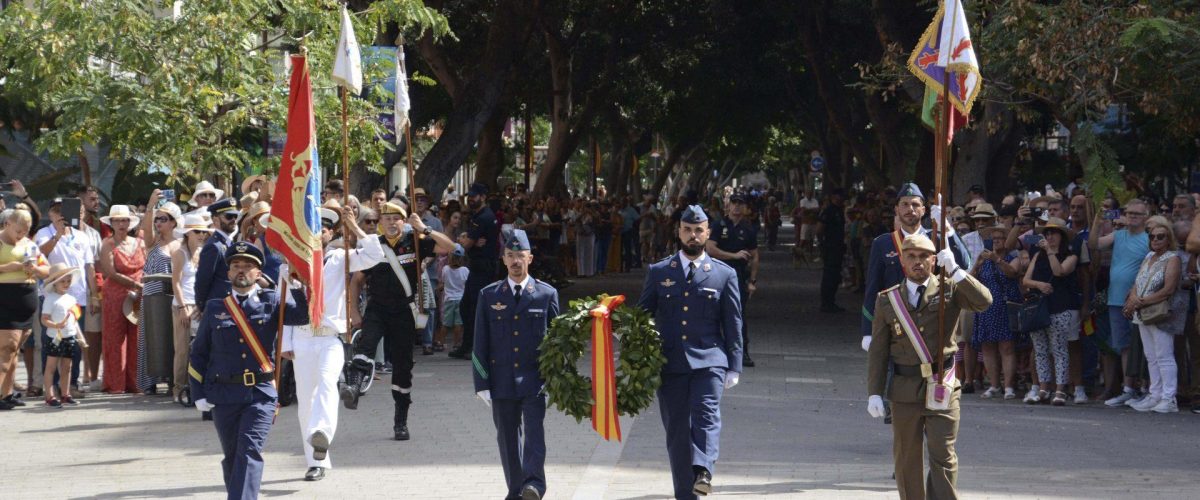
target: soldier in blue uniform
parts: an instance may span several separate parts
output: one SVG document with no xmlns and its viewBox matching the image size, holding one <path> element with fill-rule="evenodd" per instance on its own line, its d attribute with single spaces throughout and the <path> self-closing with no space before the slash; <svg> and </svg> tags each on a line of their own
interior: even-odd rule
<svg viewBox="0 0 1200 500">
<path fill-rule="evenodd" d="M 915 234 L 921 234 L 933 239 L 932 231 L 920 225 L 926 211 L 925 199 L 919 188 L 913 183 L 907 183 L 902 186 L 898 194 L 895 209 L 897 227 L 893 231 L 879 235 L 872 242 L 865 278 L 865 285 L 861 324 L 862 348 L 866 352 L 871 341 L 871 330 L 876 300 L 880 291 L 903 282 L 905 276 L 900 260 L 900 247 L 905 237 Z M 968 268 L 972 260 L 959 236 L 950 229 L 950 247 L 959 266 L 964 269 Z M 932 218 L 936 223 L 939 209 L 935 204 Z"/>
<path fill-rule="evenodd" d="M 232 244 L 236 236 L 237 220 L 240 215 L 236 202 L 233 198 L 226 198 L 206 207 L 213 221 L 215 230 L 202 247 L 197 268 L 194 290 L 197 307 L 203 312 L 209 299 L 214 298 L 222 299 L 229 293 L 230 285 L 225 258 L 228 246 Z"/>
<path fill-rule="evenodd" d="M 545 381 L 539 371 L 539 347 L 551 321 L 559 312 L 558 294 L 555 288 L 528 275 L 528 269 L 533 260 L 532 248 L 524 231 L 515 229 L 505 242 L 503 260 L 508 272 L 507 278 L 489 285 L 481 290 L 474 313 L 477 330 L 472 356 L 474 385 L 478 396 L 492 408 L 501 460 L 507 484 L 507 499 L 533 500 L 542 498 L 547 490 L 544 466 L 546 454 L 543 425 L 547 399 L 542 390 Z"/>
<path fill-rule="evenodd" d="M 260 289 L 256 284 L 264 258 L 261 250 L 245 241 L 230 245 L 224 258 L 232 291 L 224 297 L 210 297 L 201 319 L 191 349 L 189 366 L 190 390 L 200 411 L 211 411 L 224 456 L 222 465 L 228 499 L 253 499 L 258 497 L 263 468 L 262 450 L 271 427 L 276 406 L 277 394 L 273 381 L 275 339 L 278 333 L 278 314 L 284 314 L 284 324 L 296 326 L 308 324 L 308 308 L 304 294 L 296 288 L 292 289 L 293 301 L 281 301 L 276 291 Z"/>
<path fill-rule="evenodd" d="M 713 237 L 706 243 L 706 252 L 730 266 L 737 273 L 741 304 L 743 312 L 747 308 L 749 299 L 755 291 L 759 264 L 759 254 L 757 241 L 759 226 L 750 219 L 750 211 L 745 195 L 735 194 L 729 198 L 728 216 L 712 227 Z M 749 352 L 749 344 L 748 325 L 743 315 L 742 330 L 743 364 L 746 368 L 755 366 Z"/>
<path fill-rule="evenodd" d="M 683 210 L 677 235 L 683 250 L 650 266 L 638 306 L 653 314 L 662 339 L 663 353 L 667 360 L 662 370 L 662 384 L 657 393 L 665 431 L 676 499 L 692 499 L 711 492 L 712 472 L 718 457 L 721 422 L 719 405 L 723 391 L 737 385 L 742 367 L 743 353 L 741 339 L 742 310 L 736 272 L 727 265 L 708 256 L 704 249 L 710 234 L 707 217 L 700 206 L 693 205 Z"/>
</svg>

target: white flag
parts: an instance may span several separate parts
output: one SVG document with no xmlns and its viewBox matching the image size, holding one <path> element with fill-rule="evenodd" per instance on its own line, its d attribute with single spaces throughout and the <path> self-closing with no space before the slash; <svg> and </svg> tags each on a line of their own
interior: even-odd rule
<svg viewBox="0 0 1200 500">
<path fill-rule="evenodd" d="M 401 143 L 405 128 L 409 123 L 409 112 L 411 108 L 411 103 L 409 98 L 407 80 L 407 74 L 405 64 L 405 58 L 403 46 L 398 46 L 396 62 L 394 110 L 395 131 L 397 144 Z"/>
<path fill-rule="evenodd" d="M 944 4 L 938 43 L 939 48 L 937 65 L 947 69 L 953 73 L 951 77 L 959 80 L 952 88 L 963 107 L 963 114 L 969 114 L 973 101 L 980 89 L 980 75 L 979 64 L 972 43 L 966 16 L 960 0 L 945 0 Z"/>
<path fill-rule="evenodd" d="M 334 63 L 332 77 L 334 81 L 356 95 L 360 94 L 362 89 L 362 73 L 360 48 L 356 38 L 350 16 L 344 4 L 341 10 L 342 16 L 341 31 Z"/>
</svg>

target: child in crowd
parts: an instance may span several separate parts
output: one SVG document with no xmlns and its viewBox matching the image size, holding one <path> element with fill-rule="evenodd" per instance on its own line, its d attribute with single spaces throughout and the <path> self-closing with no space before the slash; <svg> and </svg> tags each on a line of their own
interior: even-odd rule
<svg viewBox="0 0 1200 500">
<path fill-rule="evenodd" d="M 463 328 L 462 314 L 471 312 L 460 312 L 460 305 L 469 271 L 465 264 L 465 250 L 461 244 L 456 244 L 454 249 L 450 256 L 448 264 L 442 268 L 440 279 L 440 287 L 443 293 L 442 310 L 442 321 L 434 343 L 442 343 L 445 338 L 447 329 L 452 329 L 453 345 L 455 350 L 460 349 L 462 340 Z"/>
<path fill-rule="evenodd" d="M 45 370 L 43 376 L 45 405 L 49 407 L 60 408 L 64 405 L 77 405 L 70 392 L 70 377 L 75 349 L 88 347 L 85 340 L 80 334 L 79 322 L 81 311 L 75 299 L 69 292 L 69 288 L 80 273 L 80 268 L 72 268 L 62 263 L 53 265 L 45 282 L 45 294 L 41 322 L 52 341 L 43 347 L 46 355 Z M 59 392 L 61 399 L 54 397 L 54 381 L 56 368 L 59 376 Z"/>
</svg>

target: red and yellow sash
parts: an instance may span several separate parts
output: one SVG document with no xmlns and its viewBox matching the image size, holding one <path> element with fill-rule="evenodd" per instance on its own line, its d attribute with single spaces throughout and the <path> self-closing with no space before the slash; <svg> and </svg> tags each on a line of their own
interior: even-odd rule
<svg viewBox="0 0 1200 500">
<path fill-rule="evenodd" d="M 232 294 L 224 298 L 224 304 L 232 317 L 237 329 L 250 349 L 255 359 L 259 363 L 261 373 L 268 373 L 273 371 L 273 365 L 257 336 L 243 310 Z"/>
<path fill-rule="evenodd" d="M 595 402 L 592 413 L 593 427 L 603 439 L 608 440 L 615 436 L 620 442 L 621 434 L 616 398 L 616 384 L 613 354 L 612 328 L 611 313 L 625 301 L 624 295 L 604 296 L 599 305 L 590 311 L 593 321 L 593 334 L 592 387 Z"/>
</svg>

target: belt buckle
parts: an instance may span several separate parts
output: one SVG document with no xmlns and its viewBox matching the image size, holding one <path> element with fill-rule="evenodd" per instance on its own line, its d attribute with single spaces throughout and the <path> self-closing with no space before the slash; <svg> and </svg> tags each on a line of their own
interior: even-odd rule
<svg viewBox="0 0 1200 500">
<path fill-rule="evenodd" d="M 251 387 L 256 385 L 256 378 L 254 373 L 250 372 L 244 372 L 242 377 L 244 386 Z"/>
</svg>

